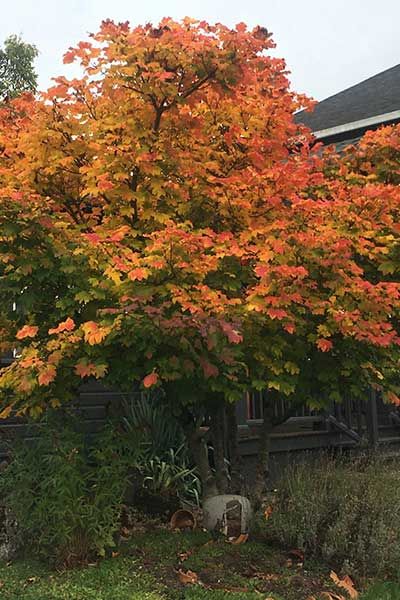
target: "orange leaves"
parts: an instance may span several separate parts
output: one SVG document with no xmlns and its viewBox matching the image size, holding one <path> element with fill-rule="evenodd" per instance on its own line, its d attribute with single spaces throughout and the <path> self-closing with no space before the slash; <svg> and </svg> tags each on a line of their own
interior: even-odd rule
<svg viewBox="0 0 400 600">
<path fill-rule="evenodd" d="M 50 386 L 54 372 L 65 373 L 72 363 L 79 377 L 104 377 L 110 351 L 115 359 L 115 379 L 144 373 L 143 389 L 159 385 L 161 377 L 190 382 L 203 379 L 204 387 L 217 389 L 231 398 L 237 398 L 244 386 L 270 377 L 278 393 L 302 393 L 301 381 L 316 376 L 314 354 L 321 365 L 337 359 L 337 373 L 349 367 L 354 381 L 359 382 L 358 351 L 377 368 L 368 377 L 383 386 L 398 358 L 400 288 L 396 278 L 399 228 L 399 188 L 379 183 L 382 160 L 386 177 L 399 178 L 390 149 L 399 151 L 399 128 L 370 135 L 361 143 L 362 154 L 339 160 L 335 179 L 326 175 L 335 162 L 309 150 L 310 136 L 293 122 L 293 113 L 308 101 L 288 90 L 284 63 L 262 52 L 273 44 L 265 28 L 211 26 L 204 22 L 164 20 L 157 26 L 136 27 L 105 21 L 92 41 L 82 42 L 65 53 L 64 62 L 80 61 L 84 72 L 80 80 L 59 79 L 44 98 L 20 98 L 0 110 L 1 181 L 0 198 L 1 260 L 7 267 L 3 281 L 12 294 L 22 289 L 30 313 L 27 317 L 38 326 L 26 324 L 16 335 L 38 354 L 23 354 L 15 369 L 14 390 L 25 395 L 38 384 Z M 60 305 L 79 318 L 80 327 L 69 317 L 59 323 Z M 354 356 L 351 367 L 344 366 L 347 341 Z M 20 315 L 15 313 L 7 330 L 16 331 Z M 375 348 L 387 371 L 376 364 Z M 343 352 L 332 354 L 332 339 Z M 368 175 L 357 172 L 358 160 Z M 125 369 L 128 351 L 132 369 Z M 43 294 L 49 307 L 43 311 Z"/>
<path fill-rule="evenodd" d="M 100 327 L 96 322 L 92 321 L 88 321 L 82 325 L 82 329 L 84 333 L 84 339 L 89 345 L 93 345 L 100 344 L 107 336 L 110 333 L 111 329 L 110 327 Z"/>
<path fill-rule="evenodd" d="M 157 373 L 153 371 L 153 372 L 149 374 L 144 378 L 142 383 L 145 388 L 149 388 L 157 384 L 158 380 L 158 375 Z"/>
<path fill-rule="evenodd" d="M 59 325 L 55 328 L 49 329 L 48 333 L 51 335 L 52 334 L 57 334 L 59 333 L 72 331 L 75 327 L 75 322 L 69 317 L 63 322 L 59 323 Z"/>
<path fill-rule="evenodd" d="M 16 337 L 19 341 L 20 340 L 27 338 L 32 338 L 36 336 L 38 331 L 38 327 L 36 326 L 29 325 L 25 325 L 17 332 Z"/>
<path fill-rule="evenodd" d="M 43 386 L 47 386 L 48 385 L 55 379 L 56 375 L 56 369 L 54 365 L 50 364 L 49 364 L 39 373 L 38 378 L 39 385 Z"/>
<path fill-rule="evenodd" d="M 131 270 L 128 274 L 128 278 L 133 281 L 142 281 L 148 278 L 149 272 L 146 268 L 142 268 L 138 267 Z"/>
</svg>

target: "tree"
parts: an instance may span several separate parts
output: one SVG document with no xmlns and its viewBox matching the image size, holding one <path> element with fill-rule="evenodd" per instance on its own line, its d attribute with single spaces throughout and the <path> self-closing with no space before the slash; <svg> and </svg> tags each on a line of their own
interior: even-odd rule
<svg viewBox="0 0 400 600">
<path fill-rule="evenodd" d="M 157 26 L 136 27 L 104 21 L 98 34 L 67 52 L 65 62 L 80 60 L 85 76 L 69 81 L 61 76 L 42 99 L 22 97 L 0 110 L 0 238 L 3 347 L 19 347 L 20 357 L 0 375 L 5 417 L 13 410 L 34 415 L 71 397 L 83 378 L 96 377 L 128 391 L 139 381 L 144 389 L 163 386 L 167 403 L 185 426 L 188 442 L 201 475 L 205 496 L 228 489 L 223 439 L 224 415 L 228 414 L 230 459 L 234 471 L 237 457 L 234 403 L 250 387 L 266 391 L 256 495 L 262 491 L 274 400 L 283 394 L 292 402 L 320 406 L 347 393 L 362 398 L 371 384 L 383 390 L 391 401 L 397 397 L 399 283 L 386 278 L 382 264 L 397 258 L 399 189 L 382 183 L 354 185 L 342 177 L 329 178 L 327 162 L 309 148 L 311 134 L 293 122 L 292 113 L 309 102 L 289 89 L 284 62 L 268 55 L 273 43 L 267 30 L 258 26 L 250 32 L 242 23 L 234 29 L 185 19 L 181 24 L 166 18 Z M 206 447 L 207 435 L 213 436 L 215 472 L 210 467 Z"/>
<path fill-rule="evenodd" d="M 5 39 L 4 48 L 0 48 L 0 100 L 13 98 L 25 92 L 35 92 L 37 84 L 37 76 L 34 66 L 34 61 L 38 54 L 37 48 L 33 45 L 25 42 L 19 37 L 14 34 Z"/>
</svg>

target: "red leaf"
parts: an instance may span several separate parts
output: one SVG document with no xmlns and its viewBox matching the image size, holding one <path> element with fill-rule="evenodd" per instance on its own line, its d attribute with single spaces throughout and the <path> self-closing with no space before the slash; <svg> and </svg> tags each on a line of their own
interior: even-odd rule
<svg viewBox="0 0 400 600">
<path fill-rule="evenodd" d="M 219 372 L 218 368 L 214 365 L 203 359 L 202 360 L 201 358 L 200 363 L 203 369 L 204 375 L 206 378 L 213 377 L 217 377 L 219 373 Z"/>
<path fill-rule="evenodd" d="M 317 348 L 323 352 L 328 352 L 333 347 L 333 343 L 329 340 L 322 338 L 321 338 L 317 340 Z"/>
<path fill-rule="evenodd" d="M 63 55 L 63 63 L 65 64 L 69 64 L 75 61 L 75 50 L 71 49 Z"/>
<path fill-rule="evenodd" d="M 158 382 L 158 375 L 157 373 L 153 371 L 153 372 L 147 375 L 143 380 L 143 386 L 146 388 L 152 387 L 154 385 Z"/>
<path fill-rule="evenodd" d="M 257 276 L 261 278 L 265 276 L 270 270 L 268 266 L 263 265 L 259 265 L 255 267 L 254 271 Z"/>
</svg>

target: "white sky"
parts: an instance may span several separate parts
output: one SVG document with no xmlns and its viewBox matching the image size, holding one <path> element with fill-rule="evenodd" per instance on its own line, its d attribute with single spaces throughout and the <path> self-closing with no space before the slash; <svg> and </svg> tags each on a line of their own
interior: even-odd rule
<svg viewBox="0 0 400 600">
<path fill-rule="evenodd" d="M 186 16 L 232 25 L 242 20 L 251 26 L 258 24 L 273 32 L 277 47 L 276 54 L 285 58 L 290 69 L 293 89 L 318 99 L 324 98 L 400 62 L 400 0 L 185 0 L 0 0 L 0 42 L 11 33 L 21 34 L 25 40 L 36 44 L 40 51 L 37 66 L 41 90 L 49 86 L 51 77 L 69 72 L 62 64 L 62 55 L 68 47 L 87 37 L 87 33 L 96 31 L 101 20 L 107 18 L 139 24 L 150 21 L 156 22 L 164 16 L 179 18 Z"/>
</svg>

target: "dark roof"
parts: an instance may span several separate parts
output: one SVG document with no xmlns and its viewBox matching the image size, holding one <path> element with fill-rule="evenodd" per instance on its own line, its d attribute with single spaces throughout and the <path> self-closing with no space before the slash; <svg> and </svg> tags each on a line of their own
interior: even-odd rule
<svg viewBox="0 0 400 600">
<path fill-rule="evenodd" d="M 382 114 L 400 110 L 400 64 L 399 64 L 365 80 L 318 103 L 312 112 L 301 111 L 295 115 L 295 120 L 309 127 L 314 131 L 318 131 L 357 121 Z"/>
</svg>

